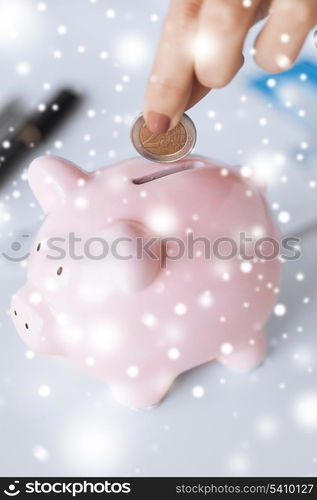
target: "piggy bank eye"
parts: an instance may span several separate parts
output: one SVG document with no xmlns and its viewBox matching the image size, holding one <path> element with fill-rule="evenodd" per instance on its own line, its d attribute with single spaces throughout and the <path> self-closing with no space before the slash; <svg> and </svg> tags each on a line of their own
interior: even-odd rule
<svg viewBox="0 0 317 500">
<path fill-rule="evenodd" d="M 36 248 L 37 252 L 39 251 L 41 247 L 41 243 L 40 242 L 37 246 L 37 250 Z"/>
<path fill-rule="evenodd" d="M 59 267 L 57 271 L 57 275 L 61 275 L 63 271 L 63 267 Z"/>
</svg>

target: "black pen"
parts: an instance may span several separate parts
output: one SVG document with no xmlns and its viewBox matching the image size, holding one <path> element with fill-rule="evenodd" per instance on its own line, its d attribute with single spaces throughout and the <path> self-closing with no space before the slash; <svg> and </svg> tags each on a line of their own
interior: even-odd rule
<svg viewBox="0 0 317 500">
<path fill-rule="evenodd" d="M 54 96 L 50 101 L 37 111 L 26 117 L 22 124 L 10 131 L 0 144 L 0 179 L 10 173 L 10 166 L 22 156 L 42 143 L 46 138 L 71 112 L 79 101 L 79 96 L 74 92 L 67 89 L 63 89 Z"/>
</svg>

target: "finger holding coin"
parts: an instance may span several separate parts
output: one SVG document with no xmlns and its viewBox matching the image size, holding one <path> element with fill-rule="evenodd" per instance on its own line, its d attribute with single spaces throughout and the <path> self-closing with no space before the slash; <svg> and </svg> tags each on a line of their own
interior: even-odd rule
<svg viewBox="0 0 317 500">
<path fill-rule="evenodd" d="M 194 123 L 185 113 L 178 124 L 172 129 L 162 134 L 153 134 L 146 125 L 143 115 L 139 116 L 133 125 L 131 131 L 131 140 L 136 150 L 144 157 L 150 160 L 161 163 L 170 163 L 175 162 L 184 158 L 192 151 L 196 141 L 196 129 Z"/>
<path fill-rule="evenodd" d="M 317 21 L 317 0 L 171 0 L 153 65 L 146 89 L 143 106 L 146 123 L 154 134 L 164 133 L 178 123 L 183 112 L 195 104 L 207 94 L 210 89 L 221 88 L 228 84 L 240 69 L 244 61 L 243 52 L 245 39 L 251 27 L 260 20 L 267 18 L 256 40 L 253 52 L 257 65 L 269 73 L 278 73 L 289 69 L 296 59 L 303 45 L 307 35 Z"/>
</svg>

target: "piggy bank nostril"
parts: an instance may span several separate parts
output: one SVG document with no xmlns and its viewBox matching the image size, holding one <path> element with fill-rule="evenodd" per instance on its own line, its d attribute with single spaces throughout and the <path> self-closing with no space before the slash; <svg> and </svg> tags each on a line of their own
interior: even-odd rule
<svg viewBox="0 0 317 500">
<path fill-rule="evenodd" d="M 59 267 L 57 271 L 57 275 L 61 275 L 63 271 L 63 267 Z"/>
<path fill-rule="evenodd" d="M 28 329 L 29 329 L 29 327 L 28 323 L 25 323 L 25 328 Z"/>
<path fill-rule="evenodd" d="M 41 247 L 41 243 L 40 242 L 37 246 L 37 253 L 39 251 Z"/>
<path fill-rule="evenodd" d="M 17 312 L 18 311 L 14 310 L 14 315 L 17 316 Z"/>
</svg>

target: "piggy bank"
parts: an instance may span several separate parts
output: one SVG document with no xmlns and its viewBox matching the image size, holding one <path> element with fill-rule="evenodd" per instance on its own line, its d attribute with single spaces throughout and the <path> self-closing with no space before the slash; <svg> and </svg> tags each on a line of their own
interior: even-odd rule
<svg viewBox="0 0 317 500">
<path fill-rule="evenodd" d="M 279 240 L 262 191 L 252 180 L 240 176 L 238 172 L 216 165 L 204 157 L 193 156 L 171 166 L 157 164 L 138 158 L 128 160 L 89 174 L 63 159 L 49 156 L 35 159 L 29 167 L 28 177 L 30 185 L 45 214 L 45 218 L 32 247 L 28 265 L 27 283 L 13 296 L 11 312 L 17 331 L 29 348 L 34 352 L 62 356 L 81 370 L 107 382 L 117 400 L 130 407 L 139 408 L 153 406 L 163 398 L 180 373 L 215 359 L 235 370 L 249 370 L 258 365 L 265 357 L 265 325 L 274 305 L 279 284 L 281 265 L 279 257 L 268 246 L 275 247 Z"/>
</svg>

